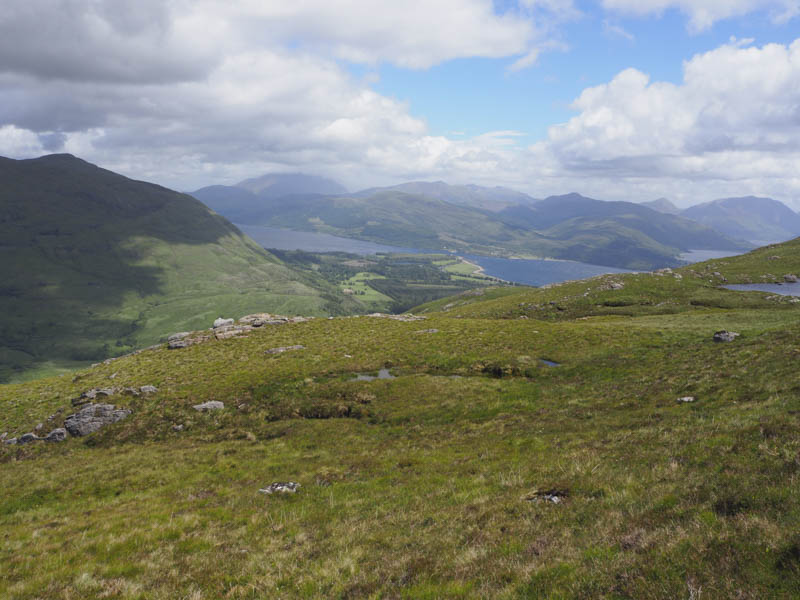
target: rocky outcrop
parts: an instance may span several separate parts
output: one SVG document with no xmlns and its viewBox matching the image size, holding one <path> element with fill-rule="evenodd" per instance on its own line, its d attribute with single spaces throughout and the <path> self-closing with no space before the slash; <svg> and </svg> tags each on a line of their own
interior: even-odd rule
<svg viewBox="0 0 800 600">
<path fill-rule="evenodd" d="M 235 320 L 231 318 L 222 318 L 220 317 L 214 321 L 213 326 L 214 329 L 221 327 L 232 325 L 234 324 Z"/>
<path fill-rule="evenodd" d="M 67 430 L 64 428 L 58 428 L 51 431 L 46 437 L 42 438 L 45 442 L 49 442 L 53 443 L 66 441 L 67 437 Z"/>
<path fill-rule="evenodd" d="M 79 412 L 69 415 L 65 420 L 64 426 L 71 436 L 81 437 L 88 435 L 106 426 L 122 420 L 128 417 L 132 412 L 128 409 L 118 408 L 114 405 L 110 404 L 98 404 L 92 403 L 82 407 Z"/>
<path fill-rule="evenodd" d="M 158 388 L 149 384 L 138 388 L 133 387 L 117 388 L 119 387 L 99 388 L 94 388 L 84 392 L 77 398 L 71 400 L 72 405 L 77 407 L 83 405 L 88 404 L 96 400 L 103 400 L 116 395 L 122 395 L 136 397 L 157 393 Z M 53 420 L 51 416 L 48 420 Z"/>
</svg>

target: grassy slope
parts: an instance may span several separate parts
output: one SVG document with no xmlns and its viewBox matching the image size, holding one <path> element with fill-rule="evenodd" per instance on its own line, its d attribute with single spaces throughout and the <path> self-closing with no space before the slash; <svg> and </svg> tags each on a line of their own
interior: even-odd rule
<svg viewBox="0 0 800 600">
<path fill-rule="evenodd" d="M 5 539 L 0 551 L 0 596 L 12 598 L 496 597 L 507 598 L 792 598 L 800 595 L 800 497 L 796 494 L 800 460 L 800 384 L 796 376 L 800 305 L 768 295 L 717 290 L 717 271 L 732 281 L 800 271 L 800 241 L 682 270 L 680 275 L 618 275 L 538 290 L 503 288 L 447 300 L 423 322 L 399 322 L 366 317 L 325 320 L 256 330 L 249 338 L 217 341 L 179 351 L 155 350 L 90 369 L 72 380 L 65 377 L 0 388 L 0 429 L 20 434 L 59 409 L 69 412 L 69 399 L 89 387 L 108 385 L 158 385 L 160 393 L 149 399 L 125 399 L 134 416 L 83 441 L 0 449 L 0 525 Z M 302 483 L 296 497 L 266 497 L 255 490 L 282 479 Z M 396 380 L 349 382 L 353 374 L 391 366 Z M 224 400 L 227 409 L 214 415 L 197 414 L 190 405 L 208 399 Z M 564 496 L 560 505 L 526 501 L 531 492 L 555 490 Z M 722 327 L 742 333 L 733 344 L 714 344 L 710 335 Z M 307 349 L 267 356 L 264 349 L 301 343 Z M 685 394 L 698 398 L 693 404 L 676 403 Z M 541 358 L 558 361 L 561 367 L 544 367 Z M 611 281 L 623 282 L 624 289 L 608 289 Z"/>
<path fill-rule="evenodd" d="M 92 361 L 150 344 L 176 329 L 201 328 L 221 314 L 241 314 L 258 310 L 291 313 L 322 314 L 347 301 L 325 282 L 294 272 L 194 199 L 151 184 L 133 181 L 69 156 L 52 156 L 30 161 L 0 160 L 0 176 L 4 183 L 0 195 L 0 289 L 0 365 L 0 380 L 18 368 L 44 365 L 45 370 L 69 361 Z"/>
</svg>

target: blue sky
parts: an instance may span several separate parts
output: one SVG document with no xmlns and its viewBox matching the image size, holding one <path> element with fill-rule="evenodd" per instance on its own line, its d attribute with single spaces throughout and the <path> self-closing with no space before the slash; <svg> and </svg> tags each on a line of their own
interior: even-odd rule
<svg viewBox="0 0 800 600">
<path fill-rule="evenodd" d="M 279 0 L 73 0 L 69 3 L 29 0 L 7 5 L 0 23 L 0 155 L 21 158 L 66 151 L 110 169 L 182 190 L 229 183 L 270 172 L 303 172 L 333 177 L 352 189 L 427 179 L 512 187 L 539 197 L 573 191 L 599 198 L 644 201 L 664 196 L 683 206 L 720 197 L 748 195 L 772 196 L 800 210 L 800 0 L 307 0 L 291 3 Z"/>
<path fill-rule="evenodd" d="M 377 74 L 375 89 L 386 95 L 408 103 L 412 114 L 424 119 L 434 135 L 452 135 L 457 132 L 470 136 L 497 130 L 520 131 L 519 144 L 526 144 L 545 137 L 548 126 L 566 121 L 576 113 L 569 106 L 584 88 L 607 82 L 624 69 L 633 67 L 650 75 L 652 79 L 680 84 L 683 78 L 683 61 L 737 39 L 753 39 L 756 46 L 771 42 L 789 44 L 800 35 L 800 20 L 777 24 L 770 19 L 768 10 L 754 11 L 744 16 L 717 21 L 709 30 L 693 33 L 688 30 L 686 16 L 673 7 L 658 15 L 642 17 L 622 17 L 608 14 L 594 2 L 583 2 L 578 4 L 583 16 L 559 27 L 557 38 L 566 48 L 543 51 L 534 67 L 511 73 L 507 68 L 513 61 L 506 58 L 467 58 L 454 60 L 423 70 L 382 65 L 377 68 L 348 64 L 355 77 Z M 510 2 L 494 3 L 499 14 L 509 9 Z"/>
</svg>

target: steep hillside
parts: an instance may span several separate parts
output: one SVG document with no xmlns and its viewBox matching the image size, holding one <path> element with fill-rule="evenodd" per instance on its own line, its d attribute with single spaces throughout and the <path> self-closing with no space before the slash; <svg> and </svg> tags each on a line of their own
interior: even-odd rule
<svg viewBox="0 0 800 600">
<path fill-rule="evenodd" d="M 800 235 L 800 215 L 778 201 L 769 198 L 749 197 L 721 199 L 693 206 L 683 211 L 681 215 L 715 229 L 727 235 L 760 243 L 777 242 L 784 241 Z"/>
<path fill-rule="evenodd" d="M 0 309 L 0 379 L 19 369 L 101 359 L 150 344 L 176 329 L 196 328 L 223 313 L 262 310 L 290 313 L 325 314 L 349 302 L 324 282 L 292 271 L 237 230 L 234 226 L 189 196 L 150 184 L 131 180 L 68 155 L 53 155 L 31 160 L 0 159 Z"/>
<path fill-rule="evenodd" d="M 238 338 L 204 341 L 171 351 L 166 345 L 65 377 L 0 387 L 0 432 L 17 439 L 40 423 L 39 436 L 57 428 L 101 387 L 124 418 L 93 433 L 58 443 L 0 444 L 0 529 L 0 596 L 18 600 L 67 597 L 166 598 L 342 597 L 353 598 L 794 598 L 800 596 L 800 497 L 796 492 L 800 447 L 800 388 L 796 374 L 800 303 L 783 296 L 718 289 L 723 279 L 757 281 L 800 272 L 800 240 L 740 256 L 663 272 L 607 276 L 538 289 L 475 290 L 435 303 L 423 316 L 317 319 L 300 323 L 265 324 Z M 298 483 L 295 493 L 258 493 L 286 482 Z M 732 342 L 714 342 L 719 329 L 739 333 Z M 207 401 L 218 402 L 202 412 L 194 408 Z"/>
</svg>

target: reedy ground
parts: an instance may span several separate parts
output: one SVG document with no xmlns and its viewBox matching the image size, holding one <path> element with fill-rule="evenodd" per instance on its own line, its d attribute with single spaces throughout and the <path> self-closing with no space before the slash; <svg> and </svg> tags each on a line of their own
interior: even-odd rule
<svg viewBox="0 0 800 600">
<path fill-rule="evenodd" d="M 800 468 L 800 382 L 795 370 L 800 351 L 800 307 L 786 299 L 716 289 L 717 271 L 730 280 L 800 271 L 795 242 L 767 252 L 683 269 L 680 274 L 611 276 L 539 290 L 508 288 L 441 301 L 426 321 L 402 322 L 366 316 L 260 328 L 247 338 L 216 341 L 172 352 L 163 347 L 68 376 L 0 387 L 0 430 L 20 435 L 62 408 L 52 427 L 70 411 L 69 398 L 97 386 L 158 385 L 156 396 L 116 400 L 134 410 L 132 417 L 80 441 L 2 448 L 0 456 L 0 597 L 18 598 L 498 597 L 503 598 L 788 598 L 800 596 L 800 501 L 797 493 Z M 302 483 L 294 496 L 263 496 L 256 489 L 283 479 Z M 353 375 L 388 367 L 397 379 L 351 382 Z M 190 407 L 204 400 L 223 400 L 225 411 L 200 415 Z M 742 334 L 733 344 L 714 344 L 712 333 L 724 327 Z M 527 499 L 550 490 L 564 498 L 560 505 Z M 265 349 L 297 344 L 306 348 L 268 356 Z M 676 403 L 680 396 L 695 396 L 694 403 Z M 624 289 L 607 289 L 611 281 L 624 282 Z M 562 365 L 545 367 L 542 357 Z"/>
</svg>

